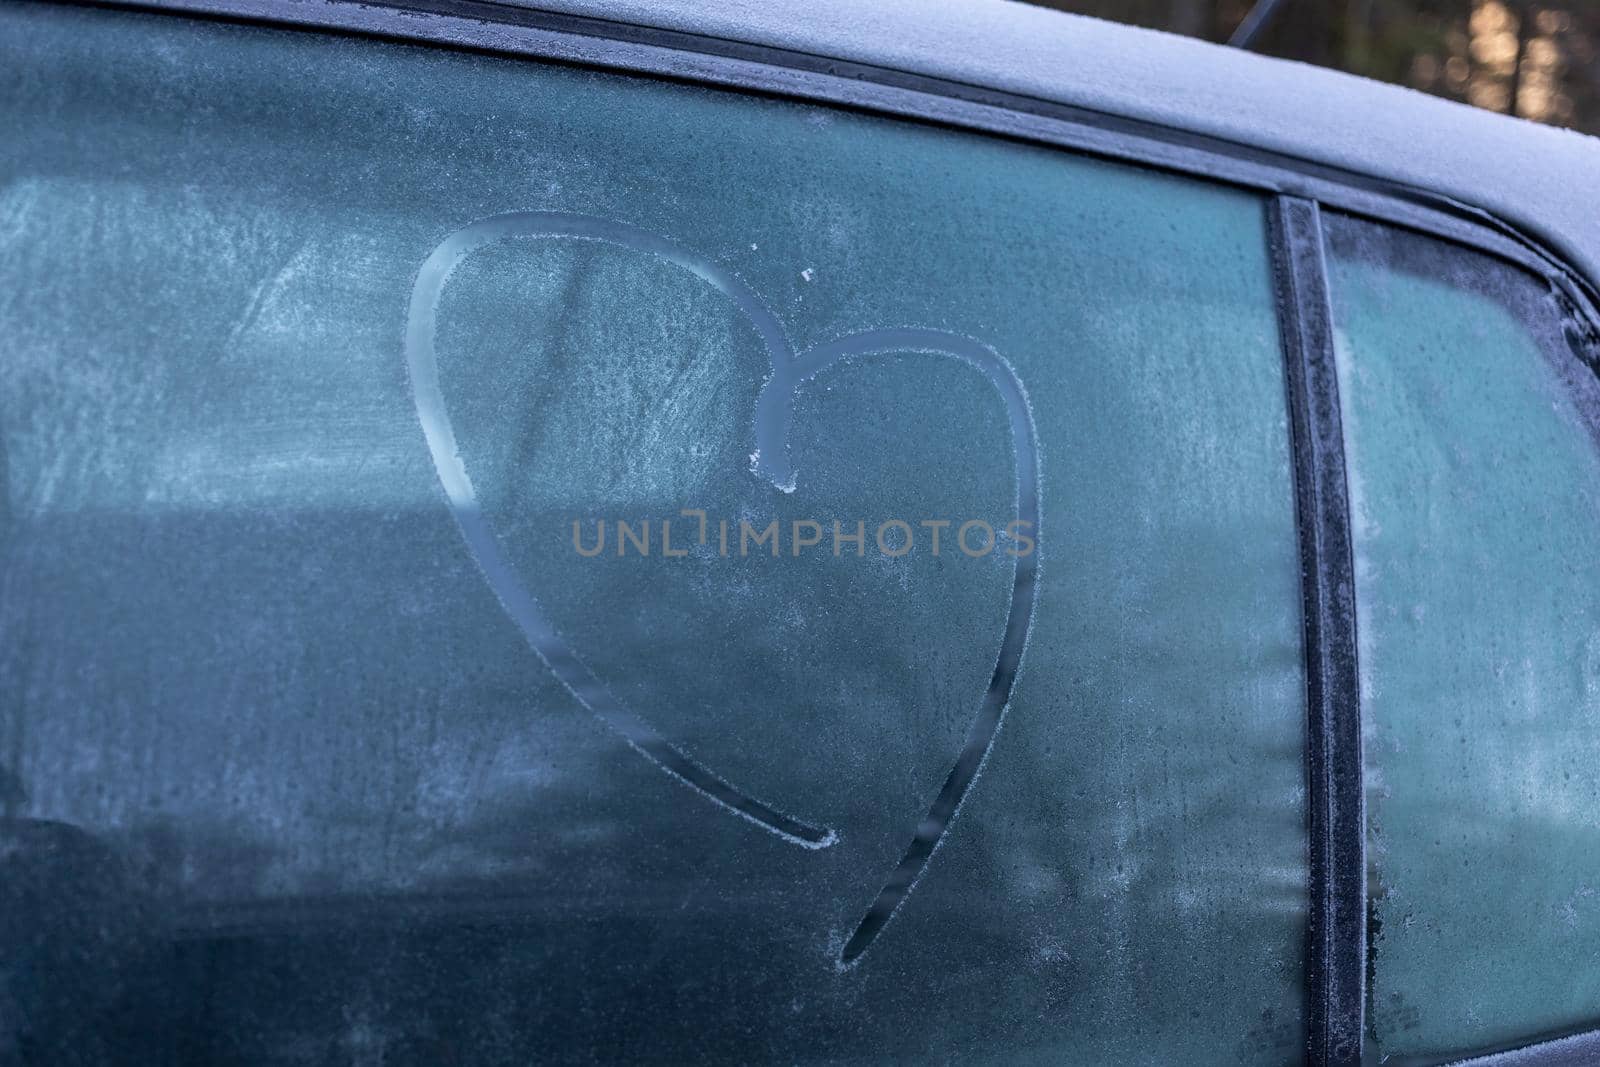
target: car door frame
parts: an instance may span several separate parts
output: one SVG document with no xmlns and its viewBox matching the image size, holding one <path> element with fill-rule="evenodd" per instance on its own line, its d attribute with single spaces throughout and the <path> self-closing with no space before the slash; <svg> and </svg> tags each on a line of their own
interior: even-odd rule
<svg viewBox="0 0 1600 1067">
<path fill-rule="evenodd" d="M 1306 1063 L 1355 1067 L 1362 1059 L 1366 996 L 1367 922 L 1364 790 L 1351 533 L 1321 211 L 1330 209 L 1464 245 L 1530 272 L 1547 283 L 1566 317 L 1574 350 L 1600 376 L 1600 292 L 1547 237 L 1526 233 L 1489 212 L 1435 192 L 1243 145 L 1194 131 L 880 66 L 680 31 L 478 0 L 47 0 L 54 2 L 330 32 L 512 56 L 823 104 L 1012 140 L 1204 179 L 1256 192 L 1266 199 L 1279 324 L 1283 342 L 1300 556 L 1307 706 L 1308 876 Z M 1600 1059 L 1599 1028 L 1558 1035 L 1460 1062 L 1495 1067 L 1589 1063 Z"/>
</svg>

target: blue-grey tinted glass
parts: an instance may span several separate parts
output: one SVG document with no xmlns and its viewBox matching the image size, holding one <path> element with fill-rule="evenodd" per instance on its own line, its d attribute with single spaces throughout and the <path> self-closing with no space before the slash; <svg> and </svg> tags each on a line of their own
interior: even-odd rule
<svg viewBox="0 0 1600 1067">
<path fill-rule="evenodd" d="M 1561 308 L 1543 282 L 1479 253 L 1336 216 L 1330 220 L 1331 270 L 1354 527 L 1367 782 L 1369 882 L 1373 908 L 1371 1034 L 1383 1055 L 1430 1055 L 1484 1049 L 1600 1021 L 1600 831 L 1600 437 L 1600 386 L 1568 344 Z"/>
<path fill-rule="evenodd" d="M 153 1062 L 486 1063 L 603 1059 L 1285 1063 L 1299 1050 L 1304 916 L 1303 705 L 1295 540 L 1282 381 L 1260 202 L 1251 195 L 1023 146 L 791 103 L 483 56 L 159 17 L 6 5 L 0 62 L 10 134 L 0 148 L 0 409 L 9 475 L 1 674 L 8 847 L 0 855 L 4 935 L 31 969 L 7 988 L 25 1007 L 15 1045 Z"/>
</svg>

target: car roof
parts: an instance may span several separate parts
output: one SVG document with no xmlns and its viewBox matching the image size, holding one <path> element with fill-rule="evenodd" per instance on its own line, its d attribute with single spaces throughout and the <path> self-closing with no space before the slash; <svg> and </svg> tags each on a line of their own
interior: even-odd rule
<svg viewBox="0 0 1600 1067">
<path fill-rule="evenodd" d="M 692 34 L 892 69 L 1165 126 L 1429 191 L 1484 210 L 1544 241 L 1594 284 L 1600 280 L 1600 140 L 1327 69 L 1266 57 L 1197 40 L 1003 0 L 809 0 L 795 5 L 749 0 L 518 0 L 518 6 Z"/>
</svg>

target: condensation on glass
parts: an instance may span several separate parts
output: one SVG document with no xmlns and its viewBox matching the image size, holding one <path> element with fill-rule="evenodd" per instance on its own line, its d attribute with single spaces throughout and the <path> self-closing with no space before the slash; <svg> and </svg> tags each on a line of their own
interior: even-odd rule
<svg viewBox="0 0 1600 1067">
<path fill-rule="evenodd" d="M 1440 241 L 1329 215 L 1330 269 L 1353 517 L 1366 769 L 1371 940 L 1369 1037 L 1381 1056 L 1428 1058 L 1495 1048 L 1600 1023 L 1600 970 L 1593 961 L 1600 930 L 1600 445 L 1600 383 L 1570 345 L 1562 307 L 1544 282 L 1496 260 Z"/>
<path fill-rule="evenodd" d="M 1281 362 L 1260 199 L 1176 177 L 822 108 L 442 50 L 152 16 L 11 5 L 0 16 L 8 136 L 0 147 L 0 424 L 4 441 L 0 910 L 12 1011 L 0 1047 L 114 1062 L 497 1063 L 597 1059 L 1285 1063 L 1301 1050 L 1305 913 L 1304 708 L 1297 561 Z M 850 966 L 840 959 L 940 796 L 1002 663 L 1018 572 L 1019 409 L 1038 461 L 1037 606 L 1005 721 L 957 815 L 900 910 Z M 473 246 L 436 289 L 429 360 L 407 362 L 407 324 L 423 265 L 452 233 L 510 212 L 597 220 L 632 243 L 525 229 Z M 778 340 L 801 357 L 867 334 L 885 343 L 851 348 L 795 381 L 784 462 L 759 454 L 757 412 Z M 738 525 L 775 522 L 784 548 L 738 552 Z M 913 552 L 882 553 L 872 534 L 890 519 L 916 528 Z M 651 523 L 652 554 L 617 554 L 617 522 Z M 953 546 L 967 519 L 997 530 L 995 550 L 971 556 Z M 453 447 L 430 450 L 427 413 L 447 412 Z M 822 544 L 792 555 L 792 524 L 815 521 Z M 980 349 L 1002 360 L 1029 398 L 1017 405 Z M 865 552 L 832 542 L 865 522 Z M 735 550 L 718 552 L 718 521 L 732 523 Z"/>
</svg>

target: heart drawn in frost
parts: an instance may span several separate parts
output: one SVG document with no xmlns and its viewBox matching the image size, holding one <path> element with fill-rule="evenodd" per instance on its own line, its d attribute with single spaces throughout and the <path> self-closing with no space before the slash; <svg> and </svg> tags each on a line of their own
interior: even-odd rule
<svg viewBox="0 0 1600 1067">
<path fill-rule="evenodd" d="M 796 387 L 842 357 L 917 351 L 961 359 L 981 371 L 1005 402 L 1014 453 L 1016 518 L 1034 532 L 1035 551 L 1017 558 L 1006 626 L 995 669 L 961 751 L 929 809 L 915 827 L 908 848 L 841 952 L 841 963 L 853 964 L 886 926 L 926 868 L 984 762 L 1000 727 L 1026 645 L 1036 596 L 1040 529 L 1037 439 L 1025 391 L 1009 364 L 990 347 L 964 336 L 934 329 L 898 328 L 864 331 L 796 353 L 773 314 L 753 292 L 724 268 L 658 236 L 619 222 L 562 212 L 513 212 L 478 220 L 445 237 L 423 262 L 411 296 L 405 343 L 414 403 L 440 480 L 464 540 L 491 589 L 536 654 L 576 699 L 642 756 L 721 807 L 794 844 L 816 850 L 836 842 L 836 834 L 774 809 L 685 755 L 633 711 L 623 706 L 556 633 L 535 596 L 501 551 L 463 462 L 439 381 L 435 339 L 439 301 L 450 274 L 468 256 L 490 244 L 510 238 L 563 238 L 596 241 L 657 256 L 685 269 L 724 293 L 743 311 L 763 342 L 772 369 L 754 409 L 755 473 L 785 492 L 795 490 L 795 478 L 787 450 Z"/>
</svg>

